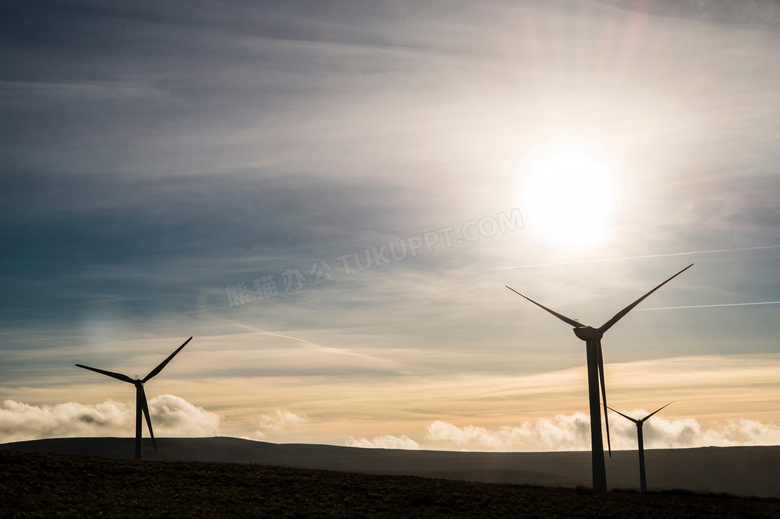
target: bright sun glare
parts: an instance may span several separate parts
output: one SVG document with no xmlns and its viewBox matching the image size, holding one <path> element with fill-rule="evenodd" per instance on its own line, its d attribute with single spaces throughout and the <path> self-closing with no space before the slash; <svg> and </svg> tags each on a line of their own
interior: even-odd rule
<svg viewBox="0 0 780 519">
<path fill-rule="evenodd" d="M 596 147 L 584 141 L 576 140 L 555 141 L 544 147 L 531 158 L 524 173 L 525 181 L 521 188 L 521 210 L 528 230 L 536 233 L 547 241 L 565 249 L 579 249 L 595 245 L 603 241 L 616 208 L 615 177 L 614 167 L 606 155 Z"/>
</svg>

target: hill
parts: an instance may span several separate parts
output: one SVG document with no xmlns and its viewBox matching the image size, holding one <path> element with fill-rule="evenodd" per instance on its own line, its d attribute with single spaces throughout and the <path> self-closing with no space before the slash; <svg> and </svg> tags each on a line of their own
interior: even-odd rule
<svg viewBox="0 0 780 519">
<path fill-rule="evenodd" d="M 773 518 L 780 516 L 780 501 L 682 493 L 652 493 L 620 492 L 596 493 L 585 490 L 469 482 L 401 476 L 385 476 L 245 464 L 132 460 L 7 450 L 0 452 L 0 516 L 9 518 L 24 517 L 349 517 L 639 517 Z"/>
<path fill-rule="evenodd" d="M 239 439 L 238 438 L 157 438 L 158 451 L 153 451 L 150 439 L 145 440 L 144 457 L 151 460 L 250 463 L 299 468 L 333 470 L 373 474 L 414 476 L 467 481 L 569 487 L 590 487 L 590 452 L 494 453 L 372 449 L 304 444 L 276 444 Z M 648 486 L 650 490 L 680 489 L 702 493 L 726 493 L 735 495 L 780 498 L 780 480 L 777 476 L 780 465 L 780 447 L 709 447 L 692 449 L 646 450 Z M 1 444 L 0 449 L 88 455 L 130 459 L 133 455 L 134 440 L 130 438 L 63 438 Z M 606 461 L 609 488 L 638 489 L 637 453 L 632 451 L 617 451 Z"/>
</svg>

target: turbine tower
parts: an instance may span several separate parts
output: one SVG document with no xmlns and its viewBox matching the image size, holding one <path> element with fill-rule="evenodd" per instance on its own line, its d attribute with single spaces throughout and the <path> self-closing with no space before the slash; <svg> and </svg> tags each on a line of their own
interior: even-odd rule
<svg viewBox="0 0 780 519">
<path fill-rule="evenodd" d="M 604 334 L 630 311 L 651 294 L 693 265 L 692 263 L 654 288 L 618 313 L 599 328 L 594 328 L 562 315 L 542 305 L 507 286 L 512 291 L 548 312 L 564 322 L 574 327 L 574 333 L 580 339 L 586 342 L 586 348 L 591 436 L 593 489 L 601 491 L 607 491 L 606 475 L 601 427 L 601 418 L 599 392 L 599 382 L 603 399 L 608 448 L 611 457 L 611 448 L 607 412 L 607 406 L 601 340 Z"/>
<path fill-rule="evenodd" d="M 155 451 L 157 450 L 151 422 L 150 415 L 144 388 L 144 384 L 159 373 L 172 359 L 177 354 L 193 339 L 190 337 L 175 351 L 146 376 L 142 379 L 133 379 L 123 374 L 103 370 L 79 364 L 75 366 L 93 371 L 134 385 L 136 389 L 136 428 L 135 451 L 135 459 L 142 459 L 142 412 L 145 417 Z"/>
<path fill-rule="evenodd" d="M 607 407 L 614 412 L 635 423 L 637 428 L 639 460 L 640 480 L 640 489 L 642 493 L 646 493 L 647 491 L 643 442 L 643 426 L 644 422 L 664 408 L 675 401 L 672 401 L 641 419 L 635 419 L 617 411 L 611 407 Z"/>
</svg>

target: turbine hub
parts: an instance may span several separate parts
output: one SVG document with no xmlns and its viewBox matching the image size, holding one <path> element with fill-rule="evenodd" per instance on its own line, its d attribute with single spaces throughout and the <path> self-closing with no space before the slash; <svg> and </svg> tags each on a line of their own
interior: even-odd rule
<svg viewBox="0 0 780 519">
<path fill-rule="evenodd" d="M 574 328 L 573 330 L 576 336 L 580 339 L 584 341 L 595 340 L 600 340 L 603 334 L 599 330 L 594 328 L 590 326 L 584 326 L 586 327 Z"/>
</svg>

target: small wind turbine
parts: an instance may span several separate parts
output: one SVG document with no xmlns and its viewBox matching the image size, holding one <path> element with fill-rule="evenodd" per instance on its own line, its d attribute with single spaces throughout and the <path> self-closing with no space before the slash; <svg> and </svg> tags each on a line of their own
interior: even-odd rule
<svg viewBox="0 0 780 519">
<path fill-rule="evenodd" d="M 568 324 L 574 327 L 574 333 L 580 339 L 586 342 L 586 350 L 589 396 L 589 404 L 591 433 L 593 489 L 601 491 L 607 491 L 606 472 L 603 451 L 603 443 L 601 429 L 599 390 L 599 381 L 603 400 L 608 447 L 611 457 L 611 448 L 609 432 L 601 339 L 604 333 L 647 297 L 693 265 L 691 264 L 656 287 L 622 310 L 599 328 L 594 328 L 562 315 L 542 305 L 507 286 L 512 291 L 548 312 Z"/>
<path fill-rule="evenodd" d="M 135 452 L 135 459 L 142 459 L 142 411 L 146 419 L 153 445 L 155 450 L 157 449 L 152 427 L 148 405 L 143 385 L 152 378 L 158 374 L 172 359 L 182 349 L 193 339 L 190 337 L 175 351 L 153 370 L 143 379 L 134 379 L 122 374 L 103 370 L 79 364 L 75 366 L 93 371 L 134 385 L 136 389 L 136 429 Z"/>
<path fill-rule="evenodd" d="M 607 407 L 614 412 L 635 423 L 637 428 L 640 477 L 640 489 L 642 493 L 646 493 L 647 491 L 644 457 L 643 438 L 643 424 L 652 416 L 675 401 L 672 401 L 641 419 L 635 419 L 617 411 L 611 407 Z"/>
</svg>

